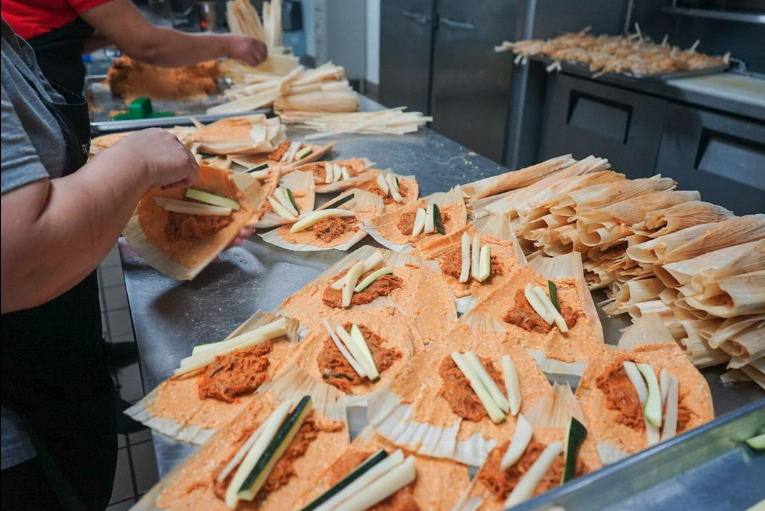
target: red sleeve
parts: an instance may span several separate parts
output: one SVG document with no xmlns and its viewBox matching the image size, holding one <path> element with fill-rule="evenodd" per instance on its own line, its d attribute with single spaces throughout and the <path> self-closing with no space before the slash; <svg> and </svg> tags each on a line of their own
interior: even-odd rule
<svg viewBox="0 0 765 511">
<path fill-rule="evenodd" d="M 71 7 L 71 8 L 79 14 L 90 9 L 106 3 L 112 0 L 66 0 Z"/>
</svg>

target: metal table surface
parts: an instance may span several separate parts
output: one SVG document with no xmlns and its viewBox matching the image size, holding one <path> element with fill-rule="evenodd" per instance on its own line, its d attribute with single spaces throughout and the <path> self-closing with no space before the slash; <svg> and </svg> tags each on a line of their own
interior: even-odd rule
<svg viewBox="0 0 765 511">
<path fill-rule="evenodd" d="M 272 310 L 345 254 L 337 251 L 297 253 L 266 244 L 255 236 L 242 246 L 229 250 L 191 282 L 178 282 L 162 275 L 145 264 L 121 238 L 119 243 L 132 321 L 139 349 L 144 390 L 148 392 L 170 376 L 182 358 L 188 355 L 193 345 L 222 339 L 258 309 Z M 334 150 L 336 157 L 368 157 L 382 168 L 390 167 L 398 173 L 417 176 L 423 196 L 460 184 L 497 174 L 508 170 L 426 128 L 415 135 L 401 137 L 389 136 L 341 136 Z M 715 368 L 703 371 L 712 388 L 718 417 L 764 397 L 754 383 L 723 387 L 719 379 L 722 369 Z M 164 475 L 193 451 L 194 446 L 178 443 L 154 432 L 155 447 L 160 475 Z M 619 338 L 619 330 L 630 324 L 626 318 L 612 319 L 601 315 L 607 341 L 613 343 Z M 308 132 L 288 127 L 289 137 L 298 139 Z M 350 409 L 351 421 L 360 410 Z M 602 295 L 595 294 L 595 302 L 601 301 Z"/>
</svg>

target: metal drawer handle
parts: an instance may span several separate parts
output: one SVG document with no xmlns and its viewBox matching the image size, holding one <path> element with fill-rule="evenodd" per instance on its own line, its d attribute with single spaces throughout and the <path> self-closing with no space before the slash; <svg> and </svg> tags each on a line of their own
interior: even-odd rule
<svg viewBox="0 0 765 511">
<path fill-rule="evenodd" d="M 406 11 L 402 13 L 404 17 L 415 22 L 422 25 L 426 25 L 430 24 L 430 18 L 424 15 L 416 13 L 410 11 Z"/>
<path fill-rule="evenodd" d="M 446 18 L 440 18 L 440 24 L 447 27 L 455 29 L 471 31 L 475 29 L 475 27 L 472 23 L 460 22 Z"/>
</svg>

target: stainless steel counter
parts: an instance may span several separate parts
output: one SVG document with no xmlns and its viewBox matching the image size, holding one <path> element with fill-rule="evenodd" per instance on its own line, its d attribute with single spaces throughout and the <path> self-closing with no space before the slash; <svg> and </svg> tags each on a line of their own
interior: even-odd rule
<svg viewBox="0 0 765 511">
<path fill-rule="evenodd" d="M 193 345 L 222 339 L 258 309 L 271 310 L 344 255 L 340 252 L 296 253 L 268 245 L 254 237 L 242 246 L 225 252 L 217 263 L 213 263 L 192 282 L 177 282 L 148 267 L 120 239 L 120 249 L 132 320 L 139 348 L 144 389 L 147 393 L 171 375 L 181 359 L 189 354 Z M 506 169 L 429 130 L 423 130 L 415 135 L 402 137 L 384 136 L 343 136 L 338 139 L 334 157 L 368 157 L 382 168 L 390 167 L 402 175 L 416 174 L 423 196 L 463 183 L 501 173 Z M 704 371 L 713 390 L 718 416 L 764 397 L 754 384 L 745 384 L 732 388 L 719 384 L 720 370 Z M 159 472 L 164 475 L 190 453 L 194 448 L 154 434 Z M 613 343 L 619 338 L 619 329 L 630 323 L 625 319 L 614 320 L 603 317 L 606 339 Z M 289 138 L 301 138 L 306 132 L 289 128 Z"/>
</svg>

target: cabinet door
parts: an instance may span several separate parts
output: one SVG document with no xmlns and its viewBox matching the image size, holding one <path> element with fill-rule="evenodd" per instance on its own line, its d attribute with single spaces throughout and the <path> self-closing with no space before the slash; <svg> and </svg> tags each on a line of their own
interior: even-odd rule
<svg viewBox="0 0 765 511">
<path fill-rule="evenodd" d="M 678 189 L 699 190 L 703 200 L 721 205 L 740 215 L 765 212 L 765 122 L 728 116 L 678 104 L 671 103 L 667 111 L 667 120 L 661 142 L 656 169 L 656 173 L 672 177 L 679 183 Z"/>
<path fill-rule="evenodd" d="M 433 74 L 433 128 L 440 133 L 497 162 L 502 162 L 507 124 L 510 74 L 512 63 L 512 55 L 494 52 L 494 46 L 505 40 L 515 40 L 519 32 L 520 8 L 518 0 L 495 0 L 479 2 L 467 2 L 463 0 L 438 0 L 438 27 L 435 40 Z"/>
<path fill-rule="evenodd" d="M 570 153 L 579 159 L 592 155 L 608 159 L 613 169 L 632 178 L 646 177 L 653 174 L 663 125 L 667 101 L 662 99 L 585 79 L 559 73 L 550 75 L 547 86 L 539 153 L 539 161 Z"/>
<path fill-rule="evenodd" d="M 430 78 L 433 26 L 433 0 L 383 0 L 381 4 L 380 49 L 380 81 L 379 98 L 381 103 L 389 107 L 407 106 L 410 111 L 419 111 L 427 114 L 430 110 Z"/>
</svg>

